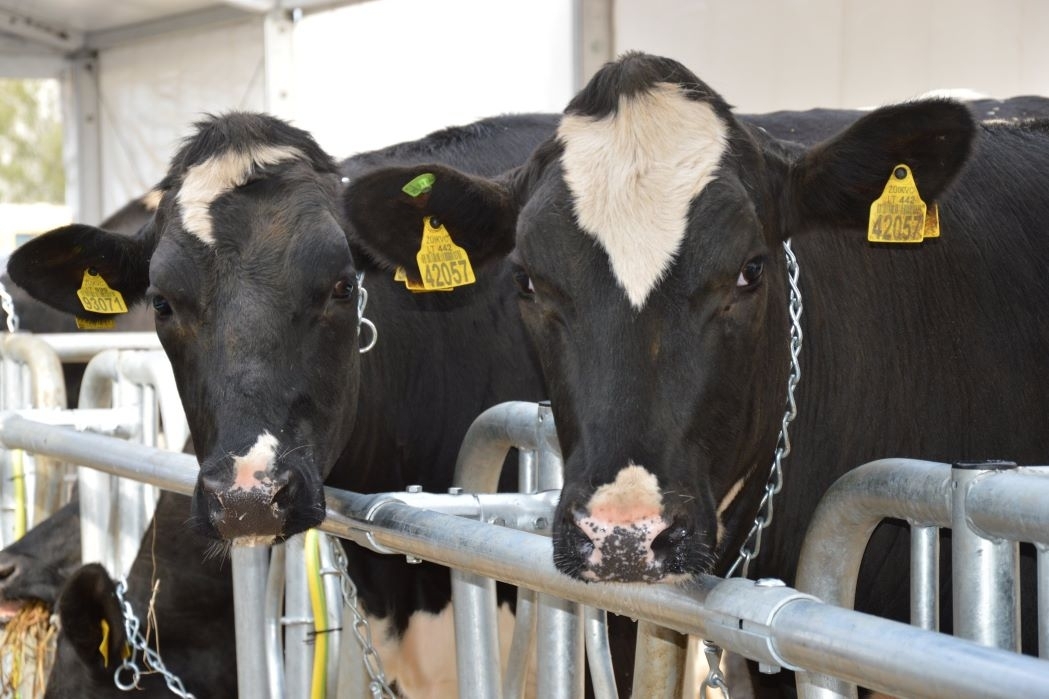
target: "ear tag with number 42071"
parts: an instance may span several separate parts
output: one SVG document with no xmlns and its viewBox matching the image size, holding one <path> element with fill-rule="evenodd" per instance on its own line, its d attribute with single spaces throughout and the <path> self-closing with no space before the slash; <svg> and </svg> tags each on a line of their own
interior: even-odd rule
<svg viewBox="0 0 1049 699">
<path fill-rule="evenodd" d="M 939 237 L 938 212 L 935 203 L 929 211 L 921 198 L 910 169 L 907 165 L 899 164 L 893 170 L 880 197 L 873 202 L 870 208 L 870 215 L 868 229 L 868 241 L 879 243 L 921 243 L 926 237 Z"/>
<path fill-rule="evenodd" d="M 454 243 L 444 225 L 439 223 L 435 217 L 424 217 L 423 234 L 420 249 L 416 256 L 419 271 L 425 290 L 451 289 L 475 283 L 476 279 L 466 251 Z"/>
</svg>

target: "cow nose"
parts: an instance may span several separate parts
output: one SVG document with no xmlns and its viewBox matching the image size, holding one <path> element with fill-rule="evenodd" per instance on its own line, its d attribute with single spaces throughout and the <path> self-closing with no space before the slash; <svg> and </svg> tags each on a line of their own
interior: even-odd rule
<svg viewBox="0 0 1049 699">
<path fill-rule="evenodd" d="M 668 522 L 661 512 L 647 513 L 632 519 L 622 520 L 596 516 L 584 508 L 578 506 L 571 508 L 567 524 L 562 530 L 563 543 L 561 552 L 567 547 L 575 561 L 573 566 L 560 566 L 563 570 L 589 581 L 656 582 L 673 575 L 683 573 L 691 529 L 683 520 L 677 518 Z"/>
<path fill-rule="evenodd" d="M 231 540 L 247 538 L 261 539 L 287 536 L 286 526 L 298 495 L 303 490 L 303 478 L 296 470 L 285 470 L 278 473 L 255 479 L 248 488 L 243 481 L 229 483 L 227 479 L 213 476 L 202 476 L 199 482 L 207 503 L 210 522 L 221 538 Z"/>
</svg>

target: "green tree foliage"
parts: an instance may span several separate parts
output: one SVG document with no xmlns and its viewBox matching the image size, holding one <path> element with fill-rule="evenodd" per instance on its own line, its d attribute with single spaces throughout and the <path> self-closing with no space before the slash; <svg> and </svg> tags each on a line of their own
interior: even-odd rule
<svg viewBox="0 0 1049 699">
<path fill-rule="evenodd" d="M 0 203 L 64 202 L 65 180 L 62 158 L 62 129 L 59 106 L 58 87 L 55 81 L 33 80 L 0 80 Z"/>
</svg>

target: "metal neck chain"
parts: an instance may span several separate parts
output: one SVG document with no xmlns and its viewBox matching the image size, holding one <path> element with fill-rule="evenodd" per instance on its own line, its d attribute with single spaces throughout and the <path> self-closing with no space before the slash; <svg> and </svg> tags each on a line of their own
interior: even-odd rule
<svg viewBox="0 0 1049 699">
<path fill-rule="evenodd" d="M 789 436 L 789 426 L 797 414 L 795 391 L 801 376 L 800 355 L 803 337 L 801 323 L 803 307 L 799 284 L 799 265 L 788 238 L 783 244 L 787 267 L 789 287 L 789 312 L 791 320 L 790 341 L 790 372 L 787 385 L 787 406 L 783 416 L 775 455 L 753 525 L 745 539 L 738 556 L 725 577 L 732 577 L 738 573 L 742 577 L 748 577 L 750 562 L 760 554 L 763 532 L 773 521 L 773 498 L 781 490 L 783 482 L 783 460 L 791 453 L 791 444 Z"/>
<path fill-rule="evenodd" d="M 800 355 L 803 337 L 801 323 L 803 307 L 799 284 L 799 264 L 788 239 L 783 244 L 787 267 L 789 288 L 789 312 L 791 320 L 790 343 L 790 358 L 791 364 L 787 387 L 787 406 L 783 416 L 776 451 L 755 520 L 740 549 L 739 554 L 725 577 L 732 577 L 738 573 L 743 578 L 748 577 L 750 562 L 760 554 L 763 532 L 772 523 L 774 511 L 773 506 L 774 496 L 781 490 L 783 482 L 783 460 L 792 452 L 788 426 L 796 418 L 797 410 L 795 391 L 801 376 Z M 706 699 L 708 689 L 718 689 L 725 699 L 730 699 L 729 688 L 720 669 L 722 649 L 715 644 L 704 640 L 703 646 L 708 665 L 708 674 L 702 685 L 701 696 Z"/>
<path fill-rule="evenodd" d="M 368 293 L 364 285 L 365 273 L 362 271 L 357 273 L 358 299 L 358 339 L 360 336 L 362 326 L 369 328 L 371 333 L 371 340 L 364 346 L 358 348 L 361 354 L 366 353 L 375 347 L 378 335 L 376 325 L 370 320 L 364 317 L 364 312 L 367 305 L 368 297 Z"/>
<path fill-rule="evenodd" d="M 1 281 L 0 284 L 0 304 L 6 315 L 6 324 L 8 332 L 13 333 L 17 332 L 19 328 L 19 319 L 14 306 L 14 300 Z"/>
<path fill-rule="evenodd" d="M 194 695 L 186 690 L 180 678 L 166 668 L 158 652 L 149 647 L 140 630 L 140 623 L 129 602 L 125 599 L 126 579 L 121 579 L 116 585 L 116 594 L 123 614 L 125 631 L 131 653 L 123 661 L 114 673 L 114 685 L 122 691 L 141 690 L 139 684 L 142 674 L 155 673 L 162 675 L 169 690 L 182 699 L 196 699 Z M 141 669 L 136 661 L 140 653 L 146 669 Z M 126 672 L 128 680 L 122 678 Z"/>
<path fill-rule="evenodd" d="M 362 652 L 362 658 L 370 680 L 369 687 L 373 699 L 398 699 L 398 695 L 392 690 L 387 681 L 381 659 L 373 644 L 370 625 L 360 608 L 358 598 L 358 591 L 347 569 L 347 559 L 341 543 L 332 540 L 333 558 L 340 576 L 343 602 L 353 615 L 353 631 Z"/>
<path fill-rule="evenodd" d="M 757 514 L 737 557 L 725 577 L 731 577 L 737 573 L 744 578 L 750 571 L 750 563 L 762 550 L 762 534 L 772 523 L 772 500 L 784 484 L 784 461 L 790 453 L 790 425 L 797 416 L 797 403 L 794 399 L 794 391 L 801 376 L 801 288 L 797 285 L 798 265 L 788 237 L 784 242 L 784 254 L 787 259 L 787 280 L 790 284 L 790 301 L 788 308 L 790 315 L 790 375 L 787 380 L 787 408 L 779 425 L 779 437 L 762 501 L 757 507 Z M 704 639 L 703 652 L 707 659 L 707 677 L 703 682 L 701 696 L 706 698 L 708 690 L 719 690 L 725 699 L 729 699 L 728 685 L 721 671 L 722 648 Z"/>
</svg>

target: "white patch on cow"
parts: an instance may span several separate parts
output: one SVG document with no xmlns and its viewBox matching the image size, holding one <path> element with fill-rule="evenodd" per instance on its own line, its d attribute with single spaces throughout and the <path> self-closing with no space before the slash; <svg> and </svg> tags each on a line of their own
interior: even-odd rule
<svg viewBox="0 0 1049 699">
<path fill-rule="evenodd" d="M 709 104 L 689 99 L 677 84 L 658 83 L 649 91 L 619 98 L 618 111 L 600 119 L 578 115 L 566 115 L 559 126 L 558 137 L 564 148 L 562 159 L 565 180 L 572 194 L 576 218 L 582 229 L 599 241 L 608 254 L 613 273 L 634 307 L 641 308 L 676 256 L 687 229 L 687 217 L 691 203 L 714 177 L 727 145 L 728 127 Z"/>
<path fill-rule="evenodd" d="M 745 479 L 742 478 L 736 481 L 719 503 L 716 512 L 716 519 L 717 525 L 716 540 L 719 545 L 725 533 L 725 529 L 723 521 L 723 514 L 732 503 L 738 496 L 741 491 Z"/>
<path fill-rule="evenodd" d="M 381 619 L 368 616 L 373 642 L 381 659 L 388 681 L 397 683 L 401 696 L 412 699 L 458 699 L 458 687 L 453 607 L 450 603 L 439 613 L 415 612 L 410 617 L 404 635 L 399 639 L 394 632 L 389 617 Z M 497 613 L 498 635 L 501 667 L 505 669 L 509 658 L 515 618 L 507 605 L 501 605 Z M 534 673 L 529 672 L 524 695 L 529 698 L 535 698 Z M 344 609 L 344 625 L 353 623 L 349 612 Z M 531 666 L 535 659 L 534 645 L 529 649 Z M 340 676 L 340 686 L 346 686 Z"/>
<path fill-rule="evenodd" d="M 276 449 L 279 443 L 276 437 L 267 431 L 264 431 L 245 455 L 233 457 L 234 479 L 231 489 L 238 489 L 249 490 L 272 485 L 272 481 L 268 476 L 276 459 Z"/>
<path fill-rule="evenodd" d="M 586 506 L 590 517 L 611 524 L 628 524 L 661 515 L 663 497 L 659 486 L 657 477 L 642 466 L 631 463 L 626 467 L 620 470 L 612 483 L 605 484 L 596 489 Z"/>
<path fill-rule="evenodd" d="M 154 212 L 159 208 L 164 192 L 160 189 L 153 189 L 139 199 L 140 202 L 147 211 Z"/>
<path fill-rule="evenodd" d="M 177 196 L 183 228 L 209 246 L 214 243 L 213 228 L 210 212 L 211 203 L 228 191 L 247 182 L 256 167 L 271 165 L 286 160 L 305 157 L 299 149 L 288 146 L 261 145 L 244 150 L 229 150 L 210 157 L 202 162 L 188 168 Z"/>
</svg>

